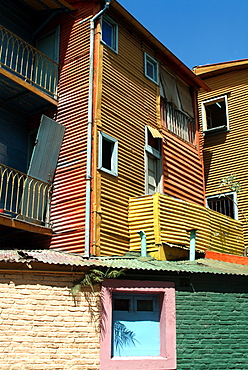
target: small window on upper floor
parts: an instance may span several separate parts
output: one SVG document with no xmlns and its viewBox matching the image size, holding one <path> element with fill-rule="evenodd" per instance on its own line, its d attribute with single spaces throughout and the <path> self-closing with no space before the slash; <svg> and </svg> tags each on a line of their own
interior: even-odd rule
<svg viewBox="0 0 248 370">
<path fill-rule="evenodd" d="M 145 76 L 151 80 L 156 83 L 158 83 L 158 62 L 146 53 L 144 53 L 144 66 Z"/>
<path fill-rule="evenodd" d="M 228 112 L 227 99 L 227 95 L 224 96 L 222 96 L 215 98 L 210 99 L 203 101 L 202 106 L 203 127 L 203 131 L 205 132 L 218 131 L 229 131 Z"/>
<path fill-rule="evenodd" d="M 98 164 L 98 168 L 112 175 L 117 176 L 118 176 L 118 141 L 114 138 L 102 132 L 99 132 L 99 147 Z"/>
<path fill-rule="evenodd" d="M 118 53 L 118 25 L 110 18 L 106 16 L 105 15 L 102 19 L 101 28 L 102 28 L 102 32 L 101 39 L 103 43 L 109 47 L 114 51 L 117 53 Z"/>
<path fill-rule="evenodd" d="M 218 195 L 210 196 L 207 197 L 207 207 L 218 212 L 222 214 L 230 217 L 238 221 L 237 195 L 236 192 L 230 192 L 228 193 L 223 193 Z"/>
</svg>

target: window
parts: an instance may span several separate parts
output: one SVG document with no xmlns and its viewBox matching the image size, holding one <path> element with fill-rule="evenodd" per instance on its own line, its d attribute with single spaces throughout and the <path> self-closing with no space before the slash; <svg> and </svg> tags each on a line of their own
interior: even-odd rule
<svg viewBox="0 0 248 370">
<path fill-rule="evenodd" d="M 222 214 L 230 217 L 234 219 L 238 220 L 237 196 L 236 192 L 229 192 L 231 193 L 226 193 L 207 197 L 207 207 L 218 212 Z"/>
<path fill-rule="evenodd" d="M 102 132 L 99 132 L 99 149 L 98 168 L 112 175 L 117 176 L 118 176 L 118 141 L 112 137 Z"/>
<path fill-rule="evenodd" d="M 172 75 L 162 68 L 160 68 L 160 96 L 161 118 L 162 125 L 168 129 L 171 132 L 187 142 L 195 145 L 196 128 L 194 116 L 193 103 L 192 95 L 190 90 L 190 86 L 186 84 L 180 79 L 176 76 L 172 76 Z"/>
<path fill-rule="evenodd" d="M 161 192 L 162 169 L 161 150 L 161 146 L 162 146 L 161 142 L 162 136 L 159 131 L 147 125 L 145 133 L 145 142 L 146 140 L 145 149 L 145 165 L 146 179 L 145 190 L 146 194 L 153 194 L 157 192 Z"/>
<path fill-rule="evenodd" d="M 103 283 L 102 293 L 101 353 L 100 364 L 100 369 L 106 369 L 113 370 L 117 368 L 122 370 L 141 369 L 155 370 L 160 369 L 176 369 L 176 349 L 175 314 L 175 292 L 174 283 L 162 282 L 107 280 Z"/>
<path fill-rule="evenodd" d="M 227 95 L 216 98 L 214 98 L 204 101 L 202 104 L 203 127 L 203 131 L 218 131 L 222 130 L 226 131 L 229 129 L 228 114 L 227 99 Z"/>
<path fill-rule="evenodd" d="M 156 60 L 151 57 L 146 53 L 144 53 L 144 62 L 145 76 L 151 80 L 156 83 L 158 83 L 158 64 Z"/>
<path fill-rule="evenodd" d="M 117 53 L 118 51 L 118 25 L 112 20 L 109 17 L 105 16 L 102 19 L 102 42 L 109 47 L 114 51 Z"/>
</svg>

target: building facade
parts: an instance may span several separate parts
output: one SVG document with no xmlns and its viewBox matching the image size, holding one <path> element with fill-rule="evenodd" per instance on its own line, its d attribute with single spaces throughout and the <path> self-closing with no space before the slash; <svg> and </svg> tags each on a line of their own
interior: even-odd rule
<svg viewBox="0 0 248 370">
<path fill-rule="evenodd" d="M 206 82 L 211 89 L 211 93 L 200 90 L 199 95 L 199 102 L 200 120 L 203 131 L 203 146 L 207 203 L 209 207 L 242 222 L 244 229 L 245 249 L 246 254 L 247 242 L 247 207 L 246 196 L 247 188 L 246 173 L 247 163 L 246 146 L 247 141 L 245 131 L 246 124 L 248 117 L 248 103 L 247 96 L 248 82 L 247 75 L 248 59 L 196 67 L 194 71 L 198 75 Z"/>
<path fill-rule="evenodd" d="M 214 256 L 196 261 L 166 261 L 146 260 L 139 258 L 102 258 L 86 260 L 81 256 L 51 250 L 25 251 L 6 250 L 0 252 L 0 290 L 2 298 L 0 302 L 0 367 L 4 370 L 24 368 L 32 370 L 45 369 L 71 370 L 124 369 L 177 369 L 212 370 L 221 369 L 230 370 L 234 368 L 248 370 L 247 341 L 247 279 L 248 273 L 247 258 L 223 255 L 219 253 Z M 85 286 L 73 297 L 69 290 L 91 270 L 105 271 L 111 268 L 119 270 L 125 268 L 125 274 L 117 279 L 106 279 L 102 285 L 94 285 L 94 292 L 89 286 Z M 115 329 L 115 336 L 110 335 Z M 232 257 L 238 258 L 235 262 Z M 100 299 L 102 289 L 102 302 Z"/>
<path fill-rule="evenodd" d="M 1 62 L 2 94 L 1 130 L 2 134 L 1 158 L 2 164 L 2 182 L 0 224 L 3 231 L 1 238 L 2 246 L 26 247 L 53 248 L 65 251 L 97 256 L 124 255 L 127 251 L 139 249 L 140 239 L 138 233 L 143 227 L 146 234 L 148 251 L 160 259 L 168 258 L 167 244 L 189 249 L 190 230 L 198 229 L 197 248 L 203 252 L 211 246 L 212 250 L 228 252 L 233 248 L 235 254 L 242 254 L 242 229 L 239 222 L 232 221 L 205 209 L 205 203 L 202 150 L 196 98 L 198 89 L 209 90 L 208 86 L 152 35 L 117 2 L 87 1 L 58 1 L 50 0 L 46 3 L 28 1 L 1 2 L 2 36 Z M 174 220 L 168 233 L 166 223 L 171 217 L 171 206 Z M 229 238 L 222 225 L 231 222 Z M 237 228 L 239 237 L 235 242 L 232 235 Z M 214 227 L 210 220 L 215 218 L 219 218 Z M 175 252 L 180 259 L 186 252 Z M 164 195 L 158 203 L 156 194 Z M 146 219 L 143 225 L 139 210 Z M 176 218 L 180 221 L 179 233 Z M 161 238 L 155 236 L 163 234 L 167 235 Z M 180 210 L 184 208 L 185 218 Z"/>
</svg>

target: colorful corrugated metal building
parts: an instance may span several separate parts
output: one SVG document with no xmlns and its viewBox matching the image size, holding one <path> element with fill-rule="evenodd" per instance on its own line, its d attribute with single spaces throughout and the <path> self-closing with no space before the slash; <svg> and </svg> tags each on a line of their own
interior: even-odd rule
<svg viewBox="0 0 248 370">
<path fill-rule="evenodd" d="M 220 63 L 200 66 L 194 68 L 194 72 L 203 79 L 206 84 L 211 88 L 211 92 L 207 92 L 202 89 L 199 92 L 199 104 L 200 120 L 203 132 L 203 146 L 207 203 L 210 208 L 227 215 L 241 222 L 244 228 L 245 252 L 247 247 L 248 239 L 248 228 L 247 219 L 248 215 L 247 198 L 247 142 L 246 128 L 248 117 L 248 76 L 247 72 L 248 64 L 248 59 Z"/>
<path fill-rule="evenodd" d="M 1 239 L 2 246 L 18 246 L 49 248 L 97 256 L 123 255 L 130 250 L 137 250 L 140 229 L 145 228 L 150 249 L 157 258 L 168 259 L 171 254 L 171 247 L 176 246 L 171 258 L 181 258 L 188 254 L 190 241 L 190 229 L 196 230 L 196 247 L 201 253 L 208 249 L 230 251 L 237 254 L 243 254 L 243 237 L 240 223 L 205 208 L 202 144 L 199 129 L 197 102 L 197 90 L 209 91 L 209 87 L 152 35 L 116 1 L 61 1 L 49 0 L 45 2 L 25 0 L 12 3 L 1 2 L 2 38 L 1 60 L 2 106 L 0 128 L 2 134 L 1 159 L 1 179 L 0 226 L 3 232 Z"/>
</svg>

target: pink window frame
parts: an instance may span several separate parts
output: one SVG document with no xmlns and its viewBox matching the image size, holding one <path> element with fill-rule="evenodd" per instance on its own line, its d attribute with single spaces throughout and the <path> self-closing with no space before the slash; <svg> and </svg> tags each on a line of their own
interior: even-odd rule
<svg viewBox="0 0 248 370">
<path fill-rule="evenodd" d="M 176 369 L 176 321 L 175 298 L 175 286 L 173 282 L 167 282 L 157 281 L 153 282 L 149 281 L 121 280 L 105 280 L 102 285 L 102 306 L 101 329 L 100 360 L 100 370 L 139 370 L 143 369 L 152 370 L 172 370 Z M 111 357 L 112 325 L 112 294 L 116 292 L 121 293 L 156 294 L 160 294 L 160 356 L 142 356 L 136 357 L 132 356 L 128 357 Z"/>
</svg>

